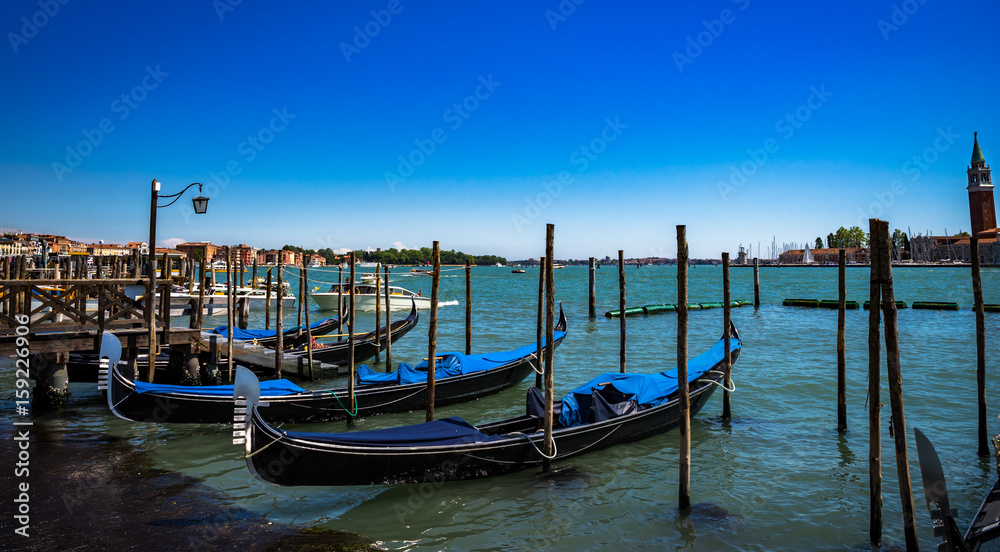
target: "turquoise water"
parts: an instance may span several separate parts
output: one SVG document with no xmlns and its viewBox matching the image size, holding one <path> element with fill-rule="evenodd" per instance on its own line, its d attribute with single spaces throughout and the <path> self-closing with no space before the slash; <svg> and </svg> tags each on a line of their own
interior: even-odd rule
<svg viewBox="0 0 1000 552">
<path fill-rule="evenodd" d="M 37 421 L 54 427 L 83 428 L 124 436 L 153 454 L 160 468 L 184 472 L 225 493 L 241 506 L 277 521 L 364 533 L 392 550 L 617 550 L 621 549 L 782 550 L 864 548 L 868 540 L 867 310 L 847 311 L 848 433 L 836 433 L 836 311 L 781 307 L 782 298 L 837 299 L 837 268 L 761 269 L 762 308 L 734 308 L 732 316 L 745 345 L 734 371 L 733 423 L 720 422 L 721 394 L 716 394 L 692 423 L 692 500 L 696 505 L 690 517 L 677 516 L 677 431 L 556 464 L 557 474 L 542 477 L 534 470 L 484 480 L 393 487 L 281 488 L 260 483 L 250 475 L 227 426 L 133 424 L 111 417 L 92 384 L 74 384 L 71 411 Z M 943 464 L 963 531 L 995 477 L 992 461 L 976 458 L 975 325 L 968 268 L 894 268 L 897 301 L 956 301 L 963 306 L 958 312 L 900 310 L 899 329 L 910 462 L 922 547 L 930 551 L 936 544 L 920 489 L 912 427 L 920 427 L 935 444 Z M 618 306 L 618 269 L 608 266 L 597 271 L 599 319 L 587 320 L 587 268 L 569 267 L 555 272 L 556 295 L 569 318 L 569 335 L 555 354 L 557 395 L 602 372 L 617 370 L 619 321 L 599 315 Z M 513 275 L 508 268 L 478 267 L 473 270 L 473 352 L 513 348 L 534 341 L 538 270 Z M 650 372 L 675 367 L 676 315 L 628 318 L 628 370 Z M 883 363 L 882 436 L 885 542 L 902 547 L 902 519 L 892 443 L 887 430 L 890 412 Z M 442 278 L 438 352 L 464 348 L 464 270 L 445 271 Z M 628 305 L 676 301 L 676 272 L 674 267 L 645 267 L 627 269 Z M 458 415 L 474 423 L 521 414 L 527 381 L 514 389 L 467 404 L 438 408 L 438 417 Z M 689 354 L 699 354 L 718 339 L 722 331 L 722 310 L 690 311 Z M 721 301 L 721 267 L 700 266 L 690 269 L 690 301 Z M 423 316 L 417 328 L 392 347 L 394 360 L 414 361 L 426 356 L 427 316 Z M 1000 314 L 986 313 L 988 371 L 1000 366 Z M 359 419 L 353 429 L 370 429 L 421 422 L 423 412 Z M 848 269 L 848 299 L 863 302 L 868 297 L 868 269 Z M 732 297 L 752 299 L 752 268 L 732 268 Z M 986 303 L 1000 303 L 1000 270 L 988 269 L 982 274 Z M 392 283 L 429 295 L 430 278 L 394 273 Z M 1000 389 L 994 372 L 987 374 L 987 397 L 992 401 Z M 1000 433 L 997 408 L 990 403 L 989 434 Z M 314 431 L 346 431 L 344 421 L 308 427 Z M 311 280 L 336 281 L 336 272 L 312 269 Z M 12 375 L 5 369 L 0 382 L 12 397 Z M 358 329 L 374 325 L 372 315 L 360 314 Z M 328 380 L 311 385 L 329 388 L 341 382 Z M 207 326 L 225 323 L 219 317 L 205 320 Z M 295 312 L 288 312 L 285 324 L 294 323 Z M 311 307 L 313 321 L 325 315 Z"/>
</svg>

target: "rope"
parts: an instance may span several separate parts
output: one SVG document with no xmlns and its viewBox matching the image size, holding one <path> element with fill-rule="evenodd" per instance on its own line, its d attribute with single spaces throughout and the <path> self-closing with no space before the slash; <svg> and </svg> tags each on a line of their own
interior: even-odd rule
<svg viewBox="0 0 1000 552">
<path fill-rule="evenodd" d="M 736 389 L 735 382 L 732 382 L 732 388 L 726 388 L 724 384 L 719 382 L 715 380 L 704 379 L 696 380 L 696 383 L 709 383 L 717 385 L 726 391 L 730 393 L 734 393 Z M 715 370 L 711 370 L 707 373 L 717 373 L 722 374 L 722 372 Z"/>
<path fill-rule="evenodd" d="M 533 363 L 529 360 L 529 365 L 533 370 L 535 372 L 540 375 L 544 375 L 543 371 L 535 367 L 535 364 Z"/>
<path fill-rule="evenodd" d="M 279 436 L 266 445 L 249 454 L 245 455 L 245 458 L 248 459 L 256 455 L 275 443 L 281 440 L 281 436 Z"/>
<path fill-rule="evenodd" d="M 338 403 L 348 416 L 352 417 L 352 418 L 357 416 L 359 406 L 356 399 L 356 391 L 353 395 L 352 403 L 354 404 L 355 408 L 354 412 L 352 413 L 344 406 L 335 392 L 332 393 L 332 394 Z"/>
<path fill-rule="evenodd" d="M 549 438 L 551 439 L 553 449 L 553 453 L 551 456 L 545 455 L 531 439 L 529 436 L 521 432 L 512 432 L 508 435 L 519 435 L 526 438 L 539 455 L 546 459 L 551 460 L 555 458 L 558 454 L 556 443 L 553 437 Z"/>
<path fill-rule="evenodd" d="M 726 391 L 730 393 L 734 393 L 736 389 L 735 383 L 732 384 L 732 388 L 726 388 L 724 384 L 717 382 L 719 381 L 713 380 L 700 379 L 695 382 L 702 383 L 709 383 L 717 385 Z"/>
</svg>

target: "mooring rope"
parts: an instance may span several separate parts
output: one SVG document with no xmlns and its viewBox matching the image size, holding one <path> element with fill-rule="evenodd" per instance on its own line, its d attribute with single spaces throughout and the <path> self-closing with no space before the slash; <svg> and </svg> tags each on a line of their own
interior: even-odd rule
<svg viewBox="0 0 1000 552">
<path fill-rule="evenodd" d="M 698 383 L 709 383 L 720 386 L 724 390 L 730 393 L 734 393 L 736 389 L 735 382 L 731 380 L 732 384 L 731 388 L 727 388 L 724 384 L 719 382 L 715 380 L 707 379 L 699 379 L 695 381 Z M 713 372 L 718 373 L 722 373 L 717 370 L 711 370 L 707 373 L 711 373 Z"/>
<path fill-rule="evenodd" d="M 539 455 L 546 459 L 551 460 L 555 458 L 558 454 L 557 447 L 554 436 L 550 437 L 550 441 L 552 442 L 553 454 L 549 456 L 543 453 L 538 447 L 531 439 L 530 437 L 522 432 L 512 432 L 508 435 L 519 435 L 526 438 Z"/>
</svg>

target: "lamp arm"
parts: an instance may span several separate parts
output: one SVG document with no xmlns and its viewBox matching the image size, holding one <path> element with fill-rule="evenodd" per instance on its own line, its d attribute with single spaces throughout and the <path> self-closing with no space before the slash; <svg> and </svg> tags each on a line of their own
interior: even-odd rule
<svg viewBox="0 0 1000 552">
<path fill-rule="evenodd" d="M 165 205 L 157 205 L 157 208 L 161 208 L 170 206 L 178 200 L 182 194 L 184 194 L 187 190 L 196 185 L 199 187 L 199 194 L 202 190 L 202 183 L 192 183 L 186 187 L 181 191 L 175 194 L 167 195 L 158 195 L 158 198 L 174 198 L 174 200 L 169 203 Z"/>
</svg>

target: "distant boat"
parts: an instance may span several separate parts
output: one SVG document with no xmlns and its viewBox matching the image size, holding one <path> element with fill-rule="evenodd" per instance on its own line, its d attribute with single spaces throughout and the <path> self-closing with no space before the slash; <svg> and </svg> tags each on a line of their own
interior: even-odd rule
<svg viewBox="0 0 1000 552">
<path fill-rule="evenodd" d="M 417 275 L 422 275 L 431 276 L 434 272 L 430 269 L 413 268 L 412 270 L 411 268 L 411 273 Z"/>
<path fill-rule="evenodd" d="M 515 273 L 524 273 L 527 272 L 523 269 L 514 269 L 510 272 Z"/>
<path fill-rule="evenodd" d="M 563 265 L 557 264 L 553 264 L 552 268 L 555 269 L 561 269 L 566 267 Z"/>
<path fill-rule="evenodd" d="M 342 305 L 345 310 L 349 308 L 350 300 L 349 283 L 333 284 L 327 292 L 313 293 L 309 295 L 321 310 L 337 310 L 338 297 L 342 299 Z M 391 295 L 390 306 L 393 310 L 403 310 L 410 307 L 410 302 L 405 299 L 412 299 L 415 303 L 417 308 L 431 308 L 430 297 L 424 297 L 419 294 L 397 286 L 388 286 Z M 365 283 L 354 285 L 355 299 L 355 309 L 361 311 L 374 311 L 376 304 L 376 285 Z M 380 288 L 380 302 L 384 309 L 385 297 Z"/>
<path fill-rule="evenodd" d="M 503 263 L 497 262 L 495 266 L 498 267 L 502 267 L 505 265 L 501 264 Z"/>
</svg>

